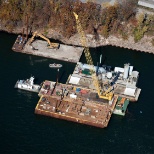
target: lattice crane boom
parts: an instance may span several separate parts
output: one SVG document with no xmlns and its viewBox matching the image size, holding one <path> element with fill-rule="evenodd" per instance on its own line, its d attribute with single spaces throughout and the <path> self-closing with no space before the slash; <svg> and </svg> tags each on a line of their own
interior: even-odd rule
<svg viewBox="0 0 154 154">
<path fill-rule="evenodd" d="M 76 20 L 77 30 L 80 35 L 80 40 L 83 47 L 85 47 L 84 52 L 86 59 L 87 63 L 91 66 L 90 71 L 91 71 L 93 83 L 98 93 L 98 95 L 99 97 L 104 99 L 111 100 L 113 96 L 113 93 L 107 90 L 107 92 L 103 92 L 101 89 L 101 87 L 99 83 L 98 79 L 96 75 L 96 73 L 93 73 L 94 69 L 94 66 L 93 61 L 89 50 L 89 46 L 88 48 L 86 37 L 82 27 L 79 18 L 78 20 L 78 16 L 74 11 L 73 13 L 74 15 Z"/>
</svg>

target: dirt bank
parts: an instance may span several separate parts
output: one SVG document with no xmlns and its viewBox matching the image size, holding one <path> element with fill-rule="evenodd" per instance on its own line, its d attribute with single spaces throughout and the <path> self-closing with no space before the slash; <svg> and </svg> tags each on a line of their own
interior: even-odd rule
<svg viewBox="0 0 154 154">
<path fill-rule="evenodd" d="M 95 40 L 93 35 L 86 35 L 87 37 L 87 43 L 89 47 L 96 47 L 110 45 L 125 48 L 134 50 L 143 52 L 152 53 L 154 54 L 154 47 L 152 44 L 152 39 L 154 39 L 154 36 L 144 36 L 139 42 L 135 43 L 133 38 L 131 35 L 127 40 L 123 40 L 122 38 L 114 36 L 110 36 L 106 39 L 100 35 L 98 41 Z M 47 35 L 45 35 L 49 38 L 53 39 L 58 40 L 64 43 L 64 44 L 75 45 L 81 46 L 80 37 L 78 34 L 76 34 L 68 39 L 63 36 L 62 35 L 58 30 L 53 30 L 49 29 Z M 18 34 L 21 33 L 23 28 L 17 28 L 12 31 L 10 31 L 4 27 L 0 24 L 0 31 L 6 31 L 6 32 Z M 41 30 L 42 32 L 44 31 L 42 30 Z"/>
<path fill-rule="evenodd" d="M 154 35 L 153 37 L 144 36 L 140 41 L 136 43 L 135 44 L 134 39 L 131 35 L 127 40 L 123 40 L 122 38 L 114 36 L 109 36 L 106 40 L 104 37 L 100 36 L 99 35 L 99 40 L 97 41 L 95 40 L 93 35 L 87 35 L 87 42 L 89 47 L 96 47 L 109 45 L 125 48 L 134 50 L 143 52 L 152 53 L 154 54 L 154 46 L 152 44 L 152 39 L 154 39 Z M 80 45 L 81 45 L 80 38 L 79 40 L 79 35 L 77 34 L 73 36 L 69 39 L 66 39 L 61 37 L 61 41 L 67 44 Z"/>
</svg>

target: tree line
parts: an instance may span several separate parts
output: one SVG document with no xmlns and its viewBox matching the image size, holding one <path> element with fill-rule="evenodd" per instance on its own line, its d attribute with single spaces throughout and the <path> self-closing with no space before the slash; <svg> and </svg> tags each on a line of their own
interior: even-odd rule
<svg viewBox="0 0 154 154">
<path fill-rule="evenodd" d="M 36 30 L 40 30 L 44 29 L 44 32 L 47 33 L 49 29 L 53 29 L 57 30 L 64 36 L 68 38 L 72 36 L 77 33 L 76 26 L 76 22 L 72 12 L 76 12 L 79 16 L 80 21 L 85 32 L 94 35 L 97 40 L 100 34 L 106 38 L 112 35 L 122 36 L 123 39 L 127 39 L 129 35 L 133 35 L 136 42 L 140 40 L 145 34 L 150 35 L 154 35 L 154 16 L 150 15 L 142 14 L 137 17 L 136 15 L 137 11 L 137 0 L 124 0 L 120 2 L 116 2 L 113 6 L 108 3 L 102 3 L 102 5 L 89 1 L 87 3 L 83 3 L 79 0 L 19 0 L 0 0 L 0 22 L 10 31 L 17 27 L 21 27 L 25 26 L 26 22 L 26 15 L 28 18 L 29 27 L 34 31 Z"/>
</svg>

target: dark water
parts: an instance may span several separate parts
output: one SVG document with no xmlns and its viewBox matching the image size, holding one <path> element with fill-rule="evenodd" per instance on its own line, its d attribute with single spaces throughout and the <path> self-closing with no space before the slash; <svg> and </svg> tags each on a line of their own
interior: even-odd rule
<svg viewBox="0 0 154 154">
<path fill-rule="evenodd" d="M 69 74 L 73 72 L 75 64 L 29 55 L 18 53 L 11 51 L 11 48 L 16 38 L 16 35 L 12 35 L 0 32 L 0 83 L 1 89 L 0 98 L 1 96 L 0 105 L 0 154 L 73 154 L 71 153 L 80 154 L 123 154 L 121 153 L 130 154 L 154 154 L 154 96 L 154 55 L 145 53 L 128 50 L 109 46 L 95 49 L 91 49 L 93 58 L 96 63 L 99 59 L 99 55 L 102 54 L 106 64 L 112 66 L 116 66 L 123 67 L 123 64 L 129 62 L 140 72 L 140 76 L 138 85 L 142 90 L 138 103 L 130 103 L 128 108 L 129 112 L 125 117 L 114 115 L 112 117 L 108 127 L 106 129 L 102 129 L 66 121 L 33 114 L 35 107 L 39 98 L 36 93 L 27 92 L 14 89 L 15 82 L 19 79 L 24 79 L 28 78 L 33 74 L 36 78 L 36 82 L 40 83 L 44 80 L 56 80 L 56 70 L 52 70 L 48 67 L 49 63 L 62 63 L 63 67 L 60 72 L 61 82 L 65 83 Z M 83 55 L 80 60 L 85 63 L 85 58 Z"/>
</svg>

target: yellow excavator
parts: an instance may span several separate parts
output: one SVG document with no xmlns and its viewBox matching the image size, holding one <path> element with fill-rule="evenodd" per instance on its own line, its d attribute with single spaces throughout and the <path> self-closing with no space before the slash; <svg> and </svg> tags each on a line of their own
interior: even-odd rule
<svg viewBox="0 0 154 154">
<path fill-rule="evenodd" d="M 78 20 L 78 16 L 74 11 L 73 13 L 74 15 L 76 20 L 77 30 L 80 35 L 80 40 L 83 47 L 85 47 L 84 51 L 87 63 L 91 66 L 90 71 L 92 75 L 93 83 L 97 91 L 99 98 L 102 98 L 108 100 L 112 100 L 113 96 L 113 91 L 112 93 L 113 87 L 111 86 L 109 86 L 107 90 L 104 90 L 102 89 L 95 72 L 94 70 L 94 66 L 93 61 L 89 50 L 89 46 L 88 48 L 86 37 L 82 27 L 79 18 Z"/>
<path fill-rule="evenodd" d="M 58 43 L 51 43 L 50 40 L 43 35 L 39 33 L 37 31 L 33 33 L 33 35 L 28 42 L 29 45 L 32 43 L 36 35 L 37 36 L 38 36 L 42 38 L 48 42 L 48 48 L 57 49 L 59 48 L 60 44 Z"/>
</svg>

